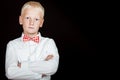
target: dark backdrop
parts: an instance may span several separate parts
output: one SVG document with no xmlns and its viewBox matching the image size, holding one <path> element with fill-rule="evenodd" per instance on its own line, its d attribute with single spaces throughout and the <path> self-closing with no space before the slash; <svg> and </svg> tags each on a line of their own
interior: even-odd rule
<svg viewBox="0 0 120 80">
<path fill-rule="evenodd" d="M 96 26 L 97 28 L 99 24 L 97 24 L 97 6 L 96 8 L 97 3 L 89 1 L 90 2 L 85 1 L 73 0 L 74 1 L 56 0 L 37 0 L 35 1 L 40 1 L 45 8 L 45 19 L 44 23 L 43 28 L 39 29 L 43 37 L 44 36 L 50 37 L 54 39 L 58 48 L 60 57 L 60 61 L 59 68 L 56 74 L 52 76 L 52 80 L 63 80 L 69 78 L 73 78 L 77 79 L 78 77 L 81 79 L 85 76 L 84 78 L 90 78 L 92 79 L 96 73 L 96 63 L 97 63 L 95 59 L 96 57 Z M 6 79 L 5 74 L 5 69 L 4 71 L 5 63 L 5 55 L 6 45 L 8 42 L 8 41 L 18 37 L 21 36 L 22 29 L 20 25 L 19 24 L 18 18 L 19 18 L 21 8 L 24 3 L 30 0 L 10 0 L 6 1 L 2 1 L 1 4 L 1 20 L 0 38 L 0 78 L 2 79 Z"/>
</svg>

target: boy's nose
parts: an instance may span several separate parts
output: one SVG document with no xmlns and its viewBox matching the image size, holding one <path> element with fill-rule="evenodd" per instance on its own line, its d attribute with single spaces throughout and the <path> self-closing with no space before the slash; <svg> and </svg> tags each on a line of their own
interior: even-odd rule
<svg viewBox="0 0 120 80">
<path fill-rule="evenodd" d="M 34 20 L 30 20 L 30 25 L 34 25 Z"/>
</svg>

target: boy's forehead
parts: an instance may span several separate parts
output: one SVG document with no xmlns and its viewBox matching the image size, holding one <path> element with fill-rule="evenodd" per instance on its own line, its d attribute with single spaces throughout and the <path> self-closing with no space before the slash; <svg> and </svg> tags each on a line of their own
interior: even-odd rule
<svg viewBox="0 0 120 80">
<path fill-rule="evenodd" d="M 26 8 L 25 10 L 24 8 L 23 14 L 43 14 L 42 10 L 41 10 L 38 8 Z"/>
</svg>

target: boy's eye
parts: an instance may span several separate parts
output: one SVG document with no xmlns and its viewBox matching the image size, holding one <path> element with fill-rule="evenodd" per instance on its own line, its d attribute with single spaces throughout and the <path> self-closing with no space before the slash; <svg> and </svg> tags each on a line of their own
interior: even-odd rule
<svg viewBox="0 0 120 80">
<path fill-rule="evenodd" d="M 37 21 L 40 20 L 36 18 L 35 20 Z"/>
<path fill-rule="evenodd" d="M 30 17 L 26 17 L 26 19 L 30 19 Z"/>
</svg>

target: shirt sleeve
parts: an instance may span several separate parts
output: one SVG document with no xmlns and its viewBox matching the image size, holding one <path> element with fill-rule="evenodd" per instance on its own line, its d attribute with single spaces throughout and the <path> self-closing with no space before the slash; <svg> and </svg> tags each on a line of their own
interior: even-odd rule
<svg viewBox="0 0 120 80">
<path fill-rule="evenodd" d="M 57 71 L 59 62 L 59 57 L 58 50 L 55 43 L 53 39 L 50 39 L 49 41 L 44 48 L 46 51 L 44 52 L 47 52 L 43 54 L 48 54 L 45 56 L 49 55 L 53 55 L 53 58 L 47 61 L 43 60 L 34 61 L 30 62 L 30 67 L 33 72 L 36 72 L 41 74 L 52 75 Z"/>
<path fill-rule="evenodd" d="M 16 54 L 13 46 L 16 45 L 10 42 L 7 44 L 6 52 L 5 65 L 6 77 L 9 79 L 30 79 L 28 80 L 33 79 L 40 79 L 41 77 L 41 75 L 37 73 L 31 71 L 29 67 L 29 62 L 25 61 L 27 62 L 22 62 L 21 68 L 20 69 L 17 65 L 18 61 L 17 54 Z"/>
</svg>

